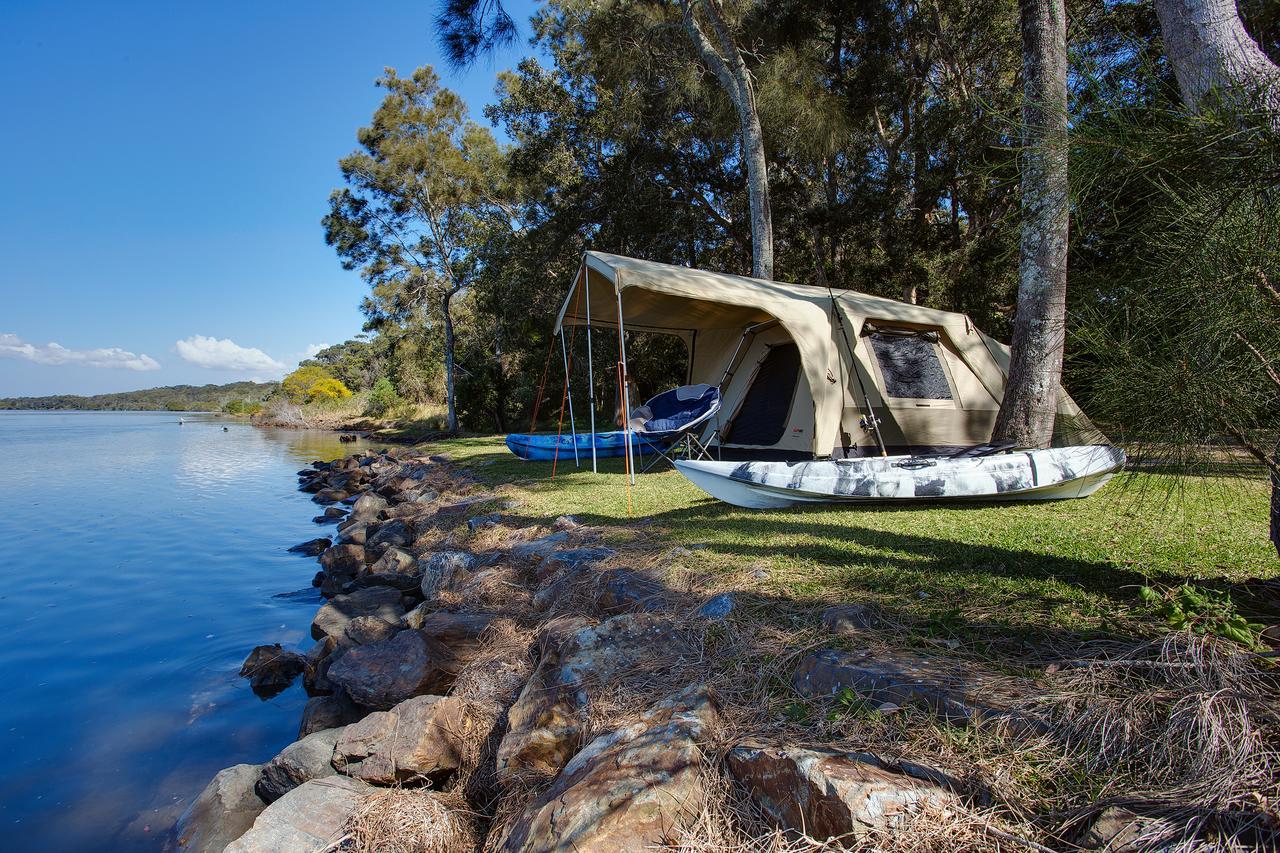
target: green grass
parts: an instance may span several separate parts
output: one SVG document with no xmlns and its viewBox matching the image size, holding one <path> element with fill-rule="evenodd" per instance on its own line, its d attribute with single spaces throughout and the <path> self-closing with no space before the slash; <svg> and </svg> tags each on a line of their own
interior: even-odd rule
<svg viewBox="0 0 1280 853">
<path fill-rule="evenodd" d="M 1267 485 L 1261 478 L 1221 477 L 1180 478 L 1160 473 L 1125 473 L 1089 499 L 1043 503 L 835 507 L 765 511 L 740 509 L 710 499 L 673 470 L 641 475 L 629 494 L 619 460 L 602 461 L 600 475 L 562 459 L 552 480 L 550 463 L 522 462 L 508 453 L 499 438 L 466 438 L 432 444 L 431 452 L 447 452 L 482 479 L 521 500 L 517 513 L 537 522 L 570 513 L 587 522 L 622 526 L 669 545 L 703 545 L 679 560 L 713 576 L 742 578 L 745 568 L 766 570 L 750 582 L 748 591 L 765 604 L 873 603 L 900 617 L 921 636 L 953 638 L 978 646 L 1104 636 L 1128 637 L 1155 634 L 1163 627 L 1137 594 L 1142 583 L 1169 585 L 1191 578 L 1204 585 L 1224 589 L 1251 577 L 1275 577 L 1280 566 L 1267 539 Z"/>
</svg>

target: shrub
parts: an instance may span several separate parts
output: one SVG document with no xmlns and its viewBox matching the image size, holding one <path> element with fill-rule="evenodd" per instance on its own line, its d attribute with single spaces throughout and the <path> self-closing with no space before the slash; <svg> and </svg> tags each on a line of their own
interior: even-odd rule
<svg viewBox="0 0 1280 853">
<path fill-rule="evenodd" d="M 365 414 L 374 417 L 382 417 L 400 403 L 400 398 L 389 379 L 382 377 L 375 382 L 369 395 Z"/>
<path fill-rule="evenodd" d="M 352 393 L 342 382 L 332 377 L 326 377 L 318 380 L 307 389 L 306 396 L 306 402 L 313 402 L 334 401 L 351 397 Z"/>
<path fill-rule="evenodd" d="M 299 368 L 285 377 L 281 384 L 281 389 L 290 401 L 296 403 L 339 400 L 349 397 L 353 394 L 344 384 L 322 367 L 308 366 Z"/>
</svg>

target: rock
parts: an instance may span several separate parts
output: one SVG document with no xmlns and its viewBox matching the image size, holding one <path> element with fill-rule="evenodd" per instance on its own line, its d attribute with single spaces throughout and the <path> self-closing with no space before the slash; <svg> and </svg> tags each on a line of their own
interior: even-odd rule
<svg viewBox="0 0 1280 853">
<path fill-rule="evenodd" d="M 840 635 L 856 636 L 862 632 L 877 627 L 881 621 L 875 609 L 866 605 L 856 604 L 849 604 L 830 607 L 823 611 L 821 618 L 825 628 L 832 633 Z"/>
<path fill-rule="evenodd" d="M 659 848 L 677 831 L 696 820 L 707 798 L 700 778 L 705 760 L 700 744 L 709 736 L 719 717 L 705 688 L 693 688 L 657 704 L 634 723 L 599 736 L 576 754 L 546 791 L 534 799 L 512 823 L 496 849 L 507 851 L 637 851 Z"/>
<path fill-rule="evenodd" d="M 314 557 L 318 556 L 331 546 L 332 542 L 329 538 L 316 538 L 293 546 L 287 550 L 291 553 L 296 553 Z"/>
<path fill-rule="evenodd" d="M 416 599 L 421 599 L 421 576 L 417 574 L 383 573 L 371 573 L 360 576 L 346 585 L 353 590 L 375 587 L 385 587 L 395 589 L 403 594 L 410 595 Z"/>
<path fill-rule="evenodd" d="M 961 806 L 954 781 L 938 771 L 908 763 L 890 764 L 869 753 L 842 753 L 798 748 L 745 745 L 732 749 L 725 758 L 728 770 L 745 788 L 762 813 L 780 827 L 806 833 L 821 842 L 833 838 L 854 840 L 871 832 L 891 831 L 902 825 L 903 819 L 923 810 L 937 814 Z"/>
<path fill-rule="evenodd" d="M 253 790 L 261 772 L 261 765 L 239 764 L 220 771 L 179 819 L 175 829 L 177 849 L 191 853 L 217 853 L 248 830 L 266 806 Z"/>
<path fill-rule="evenodd" d="M 322 476 L 316 476 L 300 483 L 299 490 L 309 493 L 317 493 L 325 487 L 325 478 Z"/>
<path fill-rule="evenodd" d="M 464 699 L 425 695 L 409 699 L 384 712 L 376 712 L 345 728 L 336 743 L 333 755 L 333 766 L 347 775 L 378 785 L 430 782 L 437 787 L 460 766 L 472 744 L 482 741 L 494 722 L 495 712 L 487 712 Z"/>
<path fill-rule="evenodd" d="M 385 498 L 373 492 L 365 492 L 352 504 L 351 517 L 372 520 L 378 518 L 379 514 L 388 508 L 389 504 Z"/>
<path fill-rule="evenodd" d="M 429 609 L 429 605 L 425 604 L 402 616 L 401 625 L 421 632 L 433 641 L 451 646 L 456 646 L 476 640 L 493 623 L 493 616 L 485 613 L 458 613 L 440 612 Z"/>
<path fill-rule="evenodd" d="M 375 553 L 382 549 L 393 546 L 403 548 L 412 545 L 414 538 L 413 528 L 402 519 L 394 519 L 381 524 L 377 527 L 376 532 L 371 532 L 366 541 L 366 547 L 373 549 Z"/>
<path fill-rule="evenodd" d="M 348 621 L 344 629 L 345 642 L 354 645 L 366 645 L 388 639 L 402 629 L 398 620 L 394 623 L 377 616 L 360 616 Z"/>
<path fill-rule="evenodd" d="M 517 559 L 537 564 L 568 542 L 568 532 L 561 531 L 543 537 L 514 545 L 510 550 L 511 555 Z"/>
<path fill-rule="evenodd" d="M 357 520 L 339 525 L 339 532 L 336 540 L 338 544 L 366 546 L 369 522 Z"/>
<path fill-rule="evenodd" d="M 308 781 L 334 775 L 336 772 L 331 765 L 334 746 L 342 730 L 334 728 L 312 733 L 288 746 L 264 766 L 255 788 L 257 795 L 266 803 L 274 802 L 291 790 Z"/>
<path fill-rule="evenodd" d="M 1145 829 L 1155 822 L 1148 818 L 1144 818 L 1129 809 L 1117 806 L 1112 806 L 1103 810 L 1087 828 L 1077 843 L 1079 847 L 1085 850 L 1104 850 L 1110 853 L 1128 853 L 1132 851 L 1153 849 L 1141 842 Z"/>
<path fill-rule="evenodd" d="M 364 569 L 365 563 L 365 551 L 362 546 L 351 544 L 339 544 L 329 548 L 320 555 L 319 562 L 327 574 L 348 576 L 353 577 Z"/>
<path fill-rule="evenodd" d="M 312 500 L 317 503 L 323 505 L 335 504 L 348 497 L 349 493 L 341 489 L 331 488 L 322 488 L 314 494 Z"/>
<path fill-rule="evenodd" d="M 552 529 L 556 531 L 565 531 L 578 529 L 583 526 L 577 519 L 570 515 L 561 515 L 555 519 L 552 525 Z"/>
<path fill-rule="evenodd" d="M 379 559 L 370 566 L 368 571 L 372 573 L 408 573 L 417 574 L 416 560 L 409 552 L 397 547 L 391 547 L 386 550 Z"/>
<path fill-rule="evenodd" d="M 438 644 L 432 643 L 419 631 L 404 630 L 389 639 L 350 649 L 328 668 L 327 677 L 330 682 L 344 689 L 353 701 L 368 708 L 386 710 L 407 699 L 418 695 L 446 693 L 456 670 L 452 653 Z"/>
<path fill-rule="evenodd" d="M 327 680 L 326 676 L 327 670 L 340 652 L 336 637 L 327 636 L 313 644 L 306 656 L 306 663 L 307 667 L 304 673 L 304 686 L 309 696 L 329 694 L 333 692 L 333 687 Z"/>
<path fill-rule="evenodd" d="M 345 595 L 336 595 L 318 610 L 311 627 L 311 636 L 318 640 L 328 636 L 341 642 L 347 623 L 358 616 L 377 616 L 388 622 L 397 622 L 404 611 L 399 591 L 385 586 L 377 586 L 364 589 L 359 589 Z"/>
<path fill-rule="evenodd" d="M 793 677 L 793 687 L 804 696 L 830 696 L 848 687 L 870 704 L 919 705 L 930 710 L 943 720 L 957 724 L 1002 720 L 1022 731 L 1035 731 L 1043 728 L 1043 723 L 1025 714 L 1014 712 L 1010 680 L 1000 675 L 954 659 L 940 660 L 909 652 L 891 654 L 867 651 L 853 652 L 827 649 L 813 652 L 803 658 Z M 1031 696 L 1035 686 L 1027 682 L 1019 685 L 1018 693 Z"/>
<path fill-rule="evenodd" d="M 663 599 L 665 591 L 661 584 L 647 576 L 628 569 L 614 569 L 602 573 L 597 582 L 596 606 L 605 614 L 614 614 L 630 611 L 650 611 L 660 609 L 664 603 Z"/>
<path fill-rule="evenodd" d="M 363 712 L 343 692 L 339 691 L 331 695 L 310 697 L 304 707 L 298 738 L 302 739 L 316 732 L 337 728 L 356 722 L 362 718 Z"/>
<path fill-rule="evenodd" d="M 425 597 L 430 600 L 440 591 L 454 587 L 478 566 L 480 560 L 472 553 L 461 551 L 441 551 L 433 554 L 427 559 L 417 561 L 422 575 L 421 589 Z"/>
<path fill-rule="evenodd" d="M 544 649 L 537 668 L 508 712 L 508 729 L 498 748 L 497 771 L 504 776 L 528 769 L 549 775 L 559 771 L 578 749 L 586 726 L 582 715 L 591 690 L 607 690 L 611 679 L 618 673 L 641 665 L 662 666 L 692 652 L 670 624 L 646 613 L 617 616 L 596 626 L 572 623 L 542 637 Z"/>
<path fill-rule="evenodd" d="M 732 593 L 722 593 L 711 598 L 698 609 L 697 616 L 712 621 L 721 621 L 727 618 L 735 609 L 735 601 Z"/>
<path fill-rule="evenodd" d="M 468 519 L 467 524 L 469 532 L 475 533 L 479 530 L 495 526 L 501 522 L 502 516 L 496 513 L 490 513 L 484 515 L 476 516 Z"/>
<path fill-rule="evenodd" d="M 258 816 L 250 830 L 226 848 L 226 853 L 311 853 L 328 848 L 342 837 L 345 824 L 359 806 L 369 787 L 360 781 L 336 775 L 329 778 L 314 780 L 299 786 L 269 806 Z"/>
<path fill-rule="evenodd" d="M 614 550 L 602 547 L 582 547 L 576 548 L 552 551 L 546 555 L 536 567 L 535 574 L 540 579 L 544 579 L 554 573 L 564 570 L 570 570 L 590 565 L 610 558 L 617 554 Z"/>
<path fill-rule="evenodd" d="M 259 645 L 250 652 L 239 672 L 240 676 L 248 678 L 254 693 L 263 698 L 270 698 L 278 694 L 291 685 L 296 678 L 307 669 L 307 660 L 296 652 L 284 650 L 280 644 Z"/>
</svg>

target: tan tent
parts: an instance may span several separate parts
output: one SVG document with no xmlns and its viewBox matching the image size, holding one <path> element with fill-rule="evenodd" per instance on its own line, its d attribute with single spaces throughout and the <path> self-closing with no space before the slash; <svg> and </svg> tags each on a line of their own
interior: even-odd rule
<svg viewBox="0 0 1280 853">
<path fill-rule="evenodd" d="M 826 289 L 709 272 L 597 252 L 587 252 L 557 321 L 556 332 L 568 324 L 665 333 L 682 337 L 690 352 L 689 381 L 720 386 L 724 402 L 718 419 L 707 427 L 702 439 L 721 448 L 723 455 L 747 458 L 801 458 L 934 451 L 988 442 L 1002 397 L 1009 349 L 978 330 L 966 316 L 848 291 L 837 291 L 833 297 Z M 1099 437 L 1065 391 L 1060 396 L 1055 443 L 1083 443 Z"/>
</svg>

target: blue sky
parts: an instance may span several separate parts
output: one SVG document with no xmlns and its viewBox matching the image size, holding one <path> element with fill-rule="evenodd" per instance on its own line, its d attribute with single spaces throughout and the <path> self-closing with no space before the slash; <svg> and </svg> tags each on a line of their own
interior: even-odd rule
<svg viewBox="0 0 1280 853">
<path fill-rule="evenodd" d="M 362 281 L 341 268 L 319 225 L 329 192 L 340 183 L 335 161 L 355 147 L 355 130 L 368 119 L 380 98 L 372 82 L 388 64 L 402 71 L 432 63 L 478 118 L 492 95 L 498 71 L 513 66 L 527 47 L 529 2 L 506 4 L 522 25 L 522 42 L 465 72 L 450 72 L 440 60 L 431 21 L 436 1 L 339 3 L 327 0 L 205 3 L 0 1 L 0 325 L 0 396 L 106 392 L 175 384 L 277 377 L 315 345 L 339 342 L 359 332 Z"/>
</svg>

